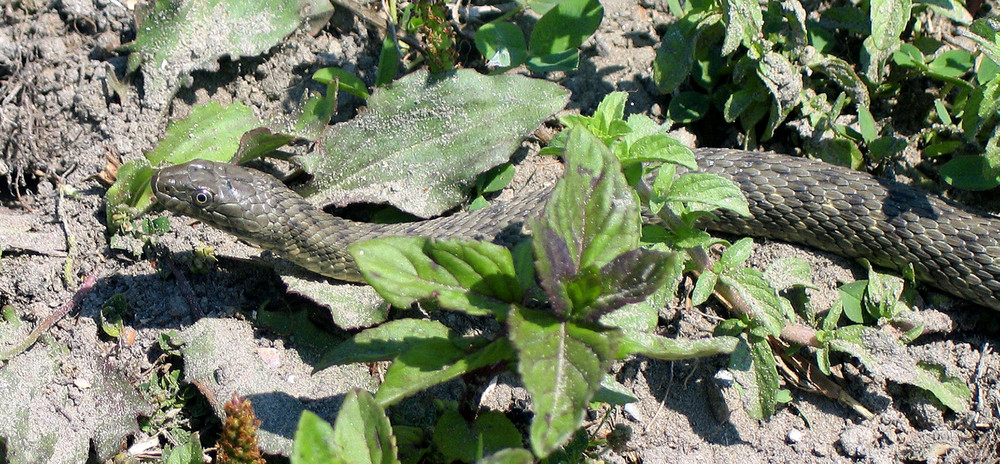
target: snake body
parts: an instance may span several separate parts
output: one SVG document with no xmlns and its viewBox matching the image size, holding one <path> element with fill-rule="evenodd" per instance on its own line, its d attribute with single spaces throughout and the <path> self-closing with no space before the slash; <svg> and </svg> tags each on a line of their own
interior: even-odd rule
<svg viewBox="0 0 1000 464">
<path fill-rule="evenodd" d="M 748 198 L 752 217 L 746 218 L 730 213 L 720 213 L 720 220 L 707 224 L 712 229 L 803 244 L 847 257 L 864 257 L 878 265 L 898 269 L 912 263 L 919 279 L 956 296 L 1000 311 L 1000 221 L 903 184 L 813 160 L 776 154 L 723 149 L 695 149 L 700 171 L 718 174 L 735 182 Z M 539 214 L 550 190 L 540 190 L 488 208 L 420 222 L 396 224 L 374 224 L 354 222 L 325 213 L 269 175 L 233 165 L 197 160 L 159 170 L 150 181 L 157 201 L 171 211 L 193 217 L 271 251 L 307 269 L 336 279 L 359 282 L 362 278 L 346 247 L 352 242 L 389 235 L 418 235 L 439 238 L 483 239 L 508 243 L 524 232 L 525 221 Z"/>
</svg>

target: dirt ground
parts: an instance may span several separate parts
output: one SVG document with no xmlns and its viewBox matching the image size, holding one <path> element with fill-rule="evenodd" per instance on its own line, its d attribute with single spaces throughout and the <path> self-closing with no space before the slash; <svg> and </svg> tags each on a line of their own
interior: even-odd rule
<svg viewBox="0 0 1000 464">
<path fill-rule="evenodd" d="M 128 57 L 116 48 L 136 36 L 131 11 L 119 0 L 0 1 L 0 242 L 0 304 L 13 308 L 15 316 L 0 324 L 0 352 L 12 348 L 47 318 L 72 304 L 79 288 L 89 289 L 36 344 L 0 367 L 0 462 L 102 462 L 127 447 L 153 457 L 169 436 L 147 437 L 135 421 L 154 412 L 135 387 L 165 367 L 161 337 L 170 332 L 184 347 L 183 380 L 197 384 L 215 410 L 235 392 L 252 399 L 262 421 L 262 444 L 268 453 L 287 455 L 299 412 L 308 409 L 332 419 L 344 392 L 355 387 L 374 389 L 376 382 L 367 366 L 344 366 L 312 374 L 310 365 L 322 352 L 323 344 L 343 339 L 342 331 L 301 336 L 301 302 L 286 296 L 271 270 L 231 256 L 258 256 L 259 252 L 185 218 L 171 217 L 171 232 L 160 241 L 186 277 L 198 307 L 192 309 L 177 280 L 157 270 L 164 257 L 140 257 L 108 247 L 103 197 L 107 187 L 95 179 L 111 158 L 137 159 L 163 136 L 167 119 L 185 116 L 195 104 L 241 101 L 262 116 L 285 114 L 307 92 L 322 88 L 308 78 L 319 67 L 338 66 L 373 80 L 381 38 L 342 10 L 318 36 L 295 35 L 262 56 L 237 60 L 222 59 L 217 73 L 196 72 L 192 87 L 182 89 L 164 114 L 143 104 L 141 78 L 126 81 L 129 93 L 122 99 L 113 94 L 110 75 L 123 76 Z M 875 378 L 849 361 L 841 367 L 847 391 L 875 416 L 867 420 L 839 401 L 792 388 L 792 400 L 766 422 L 751 420 L 740 408 L 720 357 L 682 363 L 635 359 L 615 365 L 615 375 L 640 401 L 612 411 L 603 433 L 612 425 L 627 425 L 632 431 L 625 447 L 603 453 L 608 462 L 796 462 L 1000 462 L 1000 356 L 993 349 L 999 343 L 997 315 L 961 302 L 923 311 L 932 331 L 907 348 L 910 355 L 945 366 L 946 373 L 966 381 L 973 393 L 972 412 L 960 415 L 939 409 L 922 391 Z M 628 111 L 662 118 L 666 100 L 655 91 L 651 65 L 664 24 L 670 22 L 659 0 L 604 0 L 605 17 L 599 33 L 585 43 L 579 71 L 548 76 L 574 92 L 568 109 L 589 113 L 608 92 L 629 91 Z M 799 255 L 814 265 L 815 305 L 829 304 L 839 282 L 864 277 L 848 260 L 779 243 L 759 246 L 753 262 L 762 268 L 778 256 Z M 666 308 L 661 315 L 664 334 L 702 338 L 718 319 L 716 307 L 690 309 Z M 446 385 L 392 410 L 392 420 L 426 424 L 433 412 L 433 396 L 454 398 L 456 385 Z M 99 315 L 103 303 L 118 293 L 127 301 L 126 335 L 114 340 L 101 333 Z M 194 246 L 215 245 L 222 262 L 206 275 L 187 272 Z M 524 391 L 501 381 L 487 400 L 487 404 L 523 404 Z M 340 121 L 351 116 L 359 101 L 341 99 Z M 696 143 L 725 144 L 734 134 L 722 133 Z M 521 171 L 538 168 L 530 155 Z"/>
</svg>

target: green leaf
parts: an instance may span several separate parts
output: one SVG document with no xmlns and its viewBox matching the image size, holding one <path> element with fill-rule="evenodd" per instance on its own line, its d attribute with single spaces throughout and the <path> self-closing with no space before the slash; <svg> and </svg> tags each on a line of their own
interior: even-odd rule
<svg viewBox="0 0 1000 464">
<path fill-rule="evenodd" d="M 511 421 L 501 412 L 493 411 L 484 411 L 478 415 L 470 425 L 455 409 L 449 408 L 444 410 L 435 426 L 433 439 L 437 450 L 449 460 L 457 460 L 463 462 L 476 462 L 479 457 L 493 454 L 506 448 L 520 448 L 522 444 L 521 434 Z"/>
<path fill-rule="evenodd" d="M 637 162 L 650 163 L 673 163 L 692 169 L 697 169 L 697 163 L 692 151 L 675 138 L 664 134 L 653 134 L 641 138 L 629 144 L 627 155 L 620 159 L 624 165 Z"/>
<path fill-rule="evenodd" d="M 376 73 L 375 87 L 383 87 L 393 82 L 397 74 L 399 67 L 399 53 L 394 40 L 392 36 L 387 35 L 383 40 Z"/>
<path fill-rule="evenodd" d="M 516 172 L 516 170 L 511 163 L 504 163 L 480 175 L 476 182 L 477 190 L 483 193 L 490 193 L 500 191 L 511 182 Z"/>
<path fill-rule="evenodd" d="M 694 12 L 670 24 L 662 37 L 653 65 L 653 77 L 659 91 L 663 94 L 670 94 L 680 86 L 690 74 L 699 37 L 707 27 L 719 21 L 720 15 L 704 12 Z"/>
<path fill-rule="evenodd" d="M 868 285 L 868 280 L 860 280 L 842 285 L 838 288 L 843 307 L 843 311 L 850 321 L 860 324 L 864 322 L 863 299 L 865 290 Z"/>
<path fill-rule="evenodd" d="M 667 338 L 646 332 L 624 331 L 617 355 L 617 359 L 623 359 L 631 355 L 641 355 L 652 358 L 670 361 L 733 353 L 739 341 L 736 337 L 724 336 L 693 340 Z"/>
<path fill-rule="evenodd" d="M 754 0 L 732 0 L 722 2 L 723 22 L 726 26 L 725 36 L 720 55 L 726 56 L 732 53 L 741 43 L 753 53 L 757 51 L 758 44 L 764 41 L 762 29 L 764 23 L 760 4 Z"/>
<path fill-rule="evenodd" d="M 713 174 L 703 173 L 689 173 L 681 176 L 673 184 L 669 191 L 661 194 L 666 201 L 688 203 L 692 210 L 702 210 L 709 211 L 717 209 L 728 210 L 745 217 L 750 217 L 749 206 L 739 187 L 730 180 Z"/>
<path fill-rule="evenodd" d="M 264 157 L 293 140 L 295 136 L 289 134 L 275 133 L 269 128 L 265 127 L 260 127 L 245 132 L 239 140 L 239 146 L 236 153 L 232 158 L 236 163 L 244 163 L 251 160 Z M 321 124 L 325 126 L 326 122 Z"/>
<path fill-rule="evenodd" d="M 323 150 L 294 158 L 315 177 L 304 193 L 312 203 L 321 206 L 351 202 L 388 203 L 406 212 L 422 217 L 439 215 L 464 201 L 467 188 L 480 173 L 508 160 L 523 136 L 532 132 L 545 120 L 564 106 L 569 92 L 554 83 L 514 75 L 484 76 L 472 70 L 459 71 L 433 76 L 421 71 L 410 74 L 387 87 L 375 89 L 368 101 L 367 109 L 352 120 L 329 127 L 321 140 Z"/>
<path fill-rule="evenodd" d="M 521 448 L 507 448 L 477 461 L 477 464 L 533 464 L 535 461 L 533 454 L 528 450 Z"/>
<path fill-rule="evenodd" d="M 772 51 L 767 51 L 757 64 L 757 74 L 772 96 L 772 107 L 762 140 L 766 140 L 772 137 L 775 129 L 782 123 L 799 103 L 803 87 L 801 69 L 779 53 Z"/>
<path fill-rule="evenodd" d="M 576 48 L 557 53 L 544 55 L 529 55 L 526 65 L 530 70 L 540 73 L 559 71 L 567 71 L 577 69 L 579 64 L 579 52 Z"/>
<path fill-rule="evenodd" d="M 715 268 L 716 272 L 722 272 L 734 268 L 743 264 L 751 255 L 753 248 L 753 241 L 750 237 L 745 237 L 733 244 L 724 251 Z"/>
<path fill-rule="evenodd" d="M 971 38 L 979 45 L 979 49 L 994 63 L 1000 63 L 1000 41 L 998 41 L 998 31 L 1000 31 L 1000 23 L 995 16 L 992 16 L 977 19 L 970 24 L 969 31 L 973 34 L 963 34 L 967 37 Z"/>
<path fill-rule="evenodd" d="M 680 93 L 671 98 L 667 113 L 667 117 L 678 124 L 689 124 L 701 119 L 708 112 L 710 104 L 709 97 L 704 94 L 699 92 L 690 91 Z"/>
<path fill-rule="evenodd" d="M 320 362 L 313 367 L 317 371 L 333 365 L 390 360 L 402 353 L 414 349 L 428 339 L 453 340 L 459 337 L 440 322 L 431 320 L 407 318 L 387 322 L 379 326 L 361 331 L 349 339 L 339 344 L 326 353 Z"/>
<path fill-rule="evenodd" d="M 191 435 L 187 441 L 171 449 L 165 448 L 162 462 L 165 464 L 201 464 L 204 462 L 203 449 L 200 442 L 199 434 L 196 432 Z"/>
<path fill-rule="evenodd" d="M 950 160 L 941 167 L 940 175 L 948 184 L 961 189 L 978 191 L 991 189 L 1000 185 L 1000 172 L 992 166 L 986 156 L 959 156 Z"/>
<path fill-rule="evenodd" d="M 448 340 L 430 339 L 423 342 L 418 346 L 399 355 L 386 372 L 384 382 L 380 385 L 375 397 L 379 404 L 387 407 L 407 397 L 477 369 L 514 359 L 514 350 L 506 339 L 496 340 L 482 347 L 466 352 L 458 348 Z"/>
<path fill-rule="evenodd" d="M 957 78 L 963 76 L 971 70 L 974 63 L 972 54 L 964 50 L 948 50 L 941 54 L 928 64 L 929 69 L 935 73 L 950 77 Z"/>
<path fill-rule="evenodd" d="M 370 95 L 364 82 L 354 74 L 339 68 L 330 67 L 320 69 L 313 74 L 312 79 L 322 83 L 329 84 L 334 82 L 338 82 L 338 89 L 366 100 Z"/>
<path fill-rule="evenodd" d="M 320 136 L 328 126 L 333 116 L 336 112 L 337 100 L 337 87 L 332 83 L 327 85 L 326 94 L 312 93 L 306 102 L 302 105 L 300 113 L 293 129 L 293 133 L 297 136 L 306 139 L 314 139 Z"/>
<path fill-rule="evenodd" d="M 305 410 L 301 416 L 295 432 L 292 455 L 290 459 L 293 464 L 323 464 L 339 462 L 338 458 L 342 455 L 344 451 L 334 439 L 333 427 L 311 411 Z"/>
<path fill-rule="evenodd" d="M 396 441 L 388 418 L 383 410 L 368 391 L 356 389 L 347 393 L 338 413 L 333 429 L 333 440 L 342 450 L 338 460 L 347 463 L 357 463 L 388 464 L 398 463 Z"/>
<path fill-rule="evenodd" d="M 964 2 L 956 0 L 915 0 L 913 4 L 924 4 L 936 13 L 954 21 L 962 25 L 968 25 L 973 22 L 973 18 Z"/>
<path fill-rule="evenodd" d="M 850 95 L 853 100 L 860 106 L 870 106 L 870 97 L 867 86 L 854 70 L 854 66 L 842 59 L 829 55 L 822 54 L 816 60 L 807 64 L 810 69 L 824 74 L 828 76 Z"/>
<path fill-rule="evenodd" d="M 224 162 L 230 161 L 239 147 L 240 140 L 244 133 L 259 126 L 259 122 L 249 107 L 237 102 L 224 107 L 217 103 L 211 102 L 202 106 L 194 106 L 187 117 L 169 123 L 165 134 L 155 148 L 145 154 L 145 160 L 133 160 L 119 168 L 117 180 L 105 195 L 108 223 L 112 230 L 146 212 L 154 204 L 149 181 L 154 171 L 150 168 L 183 163 L 196 158 Z"/>
<path fill-rule="evenodd" d="M 699 275 L 694 289 L 691 296 L 691 301 L 692 305 L 697 306 L 705 303 L 712 294 L 718 281 L 719 275 L 711 270 L 706 270 Z"/>
<path fill-rule="evenodd" d="M 996 119 L 997 113 L 1000 108 L 1000 74 L 984 85 L 974 89 L 968 98 L 962 117 L 961 125 L 967 140 L 974 141 L 983 129 L 989 127 L 990 123 Z"/>
<path fill-rule="evenodd" d="M 473 315 L 494 315 L 502 318 L 509 309 L 510 303 L 521 301 L 522 291 L 514 274 L 513 263 L 509 250 L 501 246 L 485 242 L 454 240 L 439 240 L 422 237 L 385 237 L 372 240 L 352 243 L 348 249 L 366 280 L 384 298 L 396 307 L 405 308 L 416 302 L 436 302 L 441 308 L 464 312 Z"/>
<path fill-rule="evenodd" d="M 870 2 L 869 17 L 871 24 L 870 35 L 864 40 L 862 51 L 868 60 L 863 60 L 865 73 L 876 83 L 880 83 L 883 78 L 883 66 L 885 62 L 899 47 L 901 43 L 900 38 L 910 18 L 912 0 L 873 0 Z"/>
<path fill-rule="evenodd" d="M 767 419 L 774 414 L 777 403 L 776 399 L 779 388 L 779 376 L 776 369 L 776 361 L 766 338 L 751 334 L 741 334 L 739 343 L 730 358 L 729 368 L 733 373 L 740 390 L 741 397 L 746 411 L 750 417 L 759 420 Z"/>
<path fill-rule="evenodd" d="M 757 322 L 767 335 L 778 337 L 784 327 L 786 321 L 791 319 L 793 312 L 788 301 L 778 295 L 775 289 L 767 282 L 759 271 L 744 267 L 738 267 L 721 274 L 719 278 L 721 282 L 734 288 L 740 296 L 750 307 L 752 312 L 750 316 Z"/>
<path fill-rule="evenodd" d="M 218 69 L 218 59 L 224 56 L 255 56 L 268 50 L 299 27 L 306 15 L 329 18 L 332 8 L 328 2 L 307 0 L 296 1 L 278 0 L 194 0 L 182 2 L 167 0 L 157 0 L 153 9 L 136 29 L 136 40 L 127 47 L 138 55 L 138 60 L 130 58 L 130 73 L 141 60 L 145 95 L 144 102 L 155 109 L 164 107 L 192 72 L 202 70 L 214 71 Z"/>
<path fill-rule="evenodd" d="M 621 254 L 601 269 L 597 286 L 600 291 L 595 300 L 587 309 L 583 317 L 588 320 L 595 321 L 605 314 L 629 304 L 641 302 L 660 288 L 663 284 L 676 278 L 679 267 L 676 261 L 679 259 L 676 253 L 667 253 L 643 249 L 634 249 Z"/>
<path fill-rule="evenodd" d="M 532 31 L 529 46 L 530 53 L 535 56 L 553 55 L 578 48 L 582 43 L 596 31 L 603 17 L 603 9 L 598 0 L 562 0 L 555 7 L 546 12 L 537 22 Z"/>
<path fill-rule="evenodd" d="M 867 143 L 871 143 L 878 136 L 878 132 L 874 118 L 868 108 L 864 106 L 858 106 L 858 120 L 863 140 Z"/>
<path fill-rule="evenodd" d="M 564 177 L 558 182 L 546 205 L 542 218 L 535 221 L 532 226 L 534 237 L 533 243 L 541 285 L 547 292 L 555 312 L 566 317 L 572 309 L 564 282 L 587 267 L 602 267 L 619 255 L 638 246 L 640 223 L 639 208 L 633 192 L 628 188 L 617 161 L 605 145 L 588 131 L 582 128 L 572 128 L 566 144 L 565 155 L 566 169 Z"/>
<path fill-rule="evenodd" d="M 813 289 L 818 289 L 812 280 L 812 271 L 811 267 L 807 261 L 803 259 L 795 257 L 784 257 L 776 260 L 770 264 L 765 272 L 765 278 L 776 290 L 781 291 L 794 287 L 801 287 Z"/>
<path fill-rule="evenodd" d="M 494 21 L 481 26 L 476 32 L 474 38 L 476 48 L 487 62 L 488 66 L 496 73 L 501 73 L 509 69 L 523 64 L 527 59 L 528 54 L 523 33 L 520 28 L 511 23 Z"/>
<path fill-rule="evenodd" d="M 525 387 L 531 395 L 535 415 L 530 428 L 531 447 L 537 456 L 544 457 L 566 442 L 581 425 L 587 405 L 599 387 L 617 343 L 617 332 L 599 332 L 594 329 L 568 321 L 564 322 L 542 312 L 518 308 L 509 317 L 509 336 L 518 353 L 518 370 Z"/>
</svg>

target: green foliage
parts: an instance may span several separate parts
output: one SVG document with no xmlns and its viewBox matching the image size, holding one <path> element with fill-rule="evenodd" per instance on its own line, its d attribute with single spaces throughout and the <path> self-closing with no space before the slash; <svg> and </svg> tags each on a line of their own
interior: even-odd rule
<svg viewBox="0 0 1000 464">
<path fill-rule="evenodd" d="M 625 330 L 605 323 L 630 319 L 604 317 L 641 309 L 643 300 L 677 278 L 683 265 L 675 253 L 639 248 L 640 218 L 638 201 L 621 170 L 618 152 L 629 166 L 650 159 L 661 165 L 694 164 L 691 153 L 664 135 L 663 128 L 640 116 L 623 120 L 624 93 L 610 94 L 594 116 L 567 118 L 572 127 L 558 138 L 568 170 L 553 192 L 542 216 L 533 222 L 532 248 L 520 247 L 512 251 L 489 243 L 410 237 L 388 237 L 353 244 L 349 250 L 367 281 L 394 306 L 406 307 L 419 302 L 423 308 L 448 310 L 505 320 L 509 331 L 491 339 L 460 338 L 438 322 L 400 320 L 362 331 L 327 355 L 319 367 L 345 362 L 393 360 L 374 399 L 385 406 L 437 384 L 487 366 L 514 366 L 533 400 L 535 415 L 528 437 L 535 456 L 548 456 L 574 435 L 590 402 L 600 390 L 603 398 L 629 398 L 602 388 L 610 361 L 639 353 L 665 359 L 681 359 L 731 352 L 738 347 L 735 337 L 723 337 L 689 342 L 670 340 L 635 328 Z M 657 198 L 679 209 L 705 210 L 714 202 L 745 211 L 746 206 L 713 194 L 699 196 L 700 207 L 665 191 Z M 440 452 L 457 459 L 480 458 L 496 448 L 486 444 L 453 448 L 436 439 Z M 542 293 L 548 302 L 546 309 L 524 307 L 526 296 Z M 536 271 L 522 272 L 530 261 L 533 247 Z M 465 424 L 461 430 L 477 431 L 478 422 Z"/>
<path fill-rule="evenodd" d="M 942 179 L 956 187 L 974 190 L 992 189 L 1000 184 L 1000 137 L 997 98 L 1000 23 L 993 17 L 973 19 L 960 3 L 886 0 L 822 9 L 820 22 L 809 20 L 799 1 L 761 3 L 742 0 L 727 0 L 720 2 L 690 2 L 670 9 L 679 18 L 665 30 L 654 64 L 654 78 L 661 92 L 672 95 L 667 114 L 676 123 L 688 124 L 715 110 L 728 122 L 738 122 L 749 147 L 770 139 L 781 126 L 789 129 L 792 141 L 809 154 L 835 164 L 860 168 L 867 159 L 881 166 L 908 148 L 923 149 L 926 157 L 937 157 Z M 940 41 L 923 23 L 927 11 L 969 27 L 964 35 L 976 42 L 981 53 L 977 54 Z M 904 117 L 885 118 L 886 107 L 872 104 L 888 98 L 906 101 L 908 89 L 926 87 L 922 80 L 931 80 L 934 111 L 919 110 Z M 902 138 L 887 120 L 900 120 L 907 128 L 918 127 L 919 136 Z M 837 43 L 860 43 L 860 54 L 851 54 L 854 49 Z M 845 117 L 856 110 L 857 123 Z"/>
<path fill-rule="evenodd" d="M 291 462 L 295 464 L 361 463 L 382 464 L 398 463 L 396 442 L 389 421 L 384 412 L 368 392 L 357 390 L 347 393 L 337 418 L 333 427 L 310 411 L 304 411 L 301 417 L 295 434 Z"/>
<path fill-rule="evenodd" d="M 585 40 L 595 33 L 603 18 L 603 9 L 598 0 L 563 0 L 556 2 L 528 2 L 526 6 L 541 16 L 535 24 L 527 44 L 519 27 L 505 20 L 509 14 L 479 28 L 475 35 L 475 43 L 478 50 L 487 61 L 487 65 L 497 74 L 525 63 L 529 70 L 537 72 L 564 71 L 577 69 L 579 62 L 579 48 Z"/>
<path fill-rule="evenodd" d="M 457 57 L 457 52 L 455 48 L 455 34 L 448 22 L 448 14 L 443 0 L 418 0 L 413 6 L 412 16 L 407 27 L 410 31 L 420 34 L 423 38 L 424 56 L 430 73 L 434 74 L 454 69 Z"/>
</svg>

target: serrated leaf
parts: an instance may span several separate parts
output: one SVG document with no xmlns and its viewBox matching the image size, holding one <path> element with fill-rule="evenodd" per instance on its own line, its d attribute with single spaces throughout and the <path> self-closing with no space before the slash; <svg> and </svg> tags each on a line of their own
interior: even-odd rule
<svg viewBox="0 0 1000 464">
<path fill-rule="evenodd" d="M 438 215 L 464 200 L 466 191 L 478 174 L 506 161 L 524 136 L 565 105 L 569 92 L 554 83 L 513 75 L 483 76 L 472 70 L 461 70 L 433 77 L 420 70 L 395 82 L 389 87 L 376 89 L 369 98 L 367 109 L 352 120 L 329 127 L 322 138 L 323 152 L 296 157 L 305 169 L 316 177 L 303 192 L 313 204 L 320 206 L 353 202 L 389 203 L 402 210 L 421 217 Z"/>
<path fill-rule="evenodd" d="M 601 269 L 598 284 L 600 292 L 594 302 L 587 308 L 583 316 L 586 320 L 595 321 L 602 316 L 625 305 L 641 302 L 656 291 L 665 283 L 677 278 L 677 254 L 643 249 L 634 249 L 621 254 Z"/>
<path fill-rule="evenodd" d="M 436 339 L 428 339 L 417 346 L 400 354 L 386 371 L 384 381 L 379 387 L 375 397 L 379 404 L 386 407 L 435 385 L 443 383 L 474 370 L 502 362 L 506 362 L 514 359 L 514 351 L 507 339 L 499 339 L 479 348 L 466 352 L 458 348 L 448 340 Z"/>
<path fill-rule="evenodd" d="M 525 387 L 531 395 L 535 415 L 530 428 L 530 442 L 533 450 L 538 457 L 545 457 L 568 440 L 581 425 L 587 405 L 599 387 L 617 343 L 617 332 L 598 332 L 593 329 L 567 321 L 560 321 L 550 315 L 537 311 L 518 308 L 509 317 L 510 338 L 518 353 L 518 370 Z"/>
<path fill-rule="evenodd" d="M 514 274 L 513 263 L 509 250 L 501 246 L 486 242 L 455 240 L 439 240 L 421 237 L 385 237 L 368 241 L 352 243 L 348 249 L 366 280 L 384 298 L 396 307 L 405 308 L 416 302 L 436 302 L 440 307 L 473 315 L 494 315 L 502 318 L 509 309 L 510 303 L 521 301 L 522 291 Z"/>
<path fill-rule="evenodd" d="M 790 304 L 783 298 L 779 296 L 774 288 L 765 280 L 760 272 L 746 267 L 739 267 L 730 270 L 720 275 L 719 279 L 723 284 L 731 286 L 750 307 L 752 312 L 750 315 L 768 335 L 778 337 L 784 327 L 786 321 L 790 319 L 792 315 Z"/>
<path fill-rule="evenodd" d="M 776 398 L 779 387 L 779 376 L 776 370 L 776 361 L 766 338 L 753 335 L 742 334 L 735 350 L 730 358 L 729 368 L 733 373 L 736 381 L 740 388 L 740 394 L 746 411 L 750 417 L 759 420 L 765 420 L 774 414 L 777 403 Z"/>
<path fill-rule="evenodd" d="M 698 210 L 709 211 L 717 209 L 724 209 L 746 217 L 750 217 L 749 206 L 739 187 L 730 180 L 713 174 L 703 173 L 687 173 L 676 179 L 668 192 L 661 195 L 666 201 L 687 203 L 692 210 Z"/>
<path fill-rule="evenodd" d="M 731 353 L 735 350 L 739 341 L 736 337 L 724 336 L 693 340 L 673 339 L 660 336 L 647 332 L 623 331 L 622 340 L 618 351 L 617 358 L 622 359 L 630 355 L 638 354 L 652 358 L 671 361 Z"/>
<path fill-rule="evenodd" d="M 364 330 L 334 347 L 324 355 L 321 361 L 314 366 L 314 370 L 321 370 L 332 365 L 390 360 L 402 353 L 413 349 L 424 341 L 430 339 L 451 340 L 457 338 L 456 334 L 440 322 L 431 320 L 406 318 L 387 322 L 379 326 Z"/>
<path fill-rule="evenodd" d="M 567 142 L 565 153 L 566 173 L 553 190 L 541 219 L 534 221 L 532 228 L 534 235 L 533 245 L 542 286 L 548 294 L 555 312 L 564 316 L 572 310 L 564 282 L 588 267 L 602 267 L 623 252 L 637 248 L 640 228 L 639 208 L 633 193 L 627 186 L 616 159 L 602 142 L 584 128 L 572 128 Z"/>
<path fill-rule="evenodd" d="M 192 72 L 200 70 L 217 71 L 219 58 L 225 56 L 255 56 L 268 50 L 299 27 L 303 19 L 316 15 L 329 17 L 332 9 L 328 2 L 307 0 L 296 1 L 276 0 L 191 0 L 183 2 L 157 0 L 153 10 L 136 29 L 136 40 L 127 47 L 141 57 L 146 104 L 154 108 L 164 107 Z M 139 61 L 130 59 L 130 72 Z"/>
</svg>

